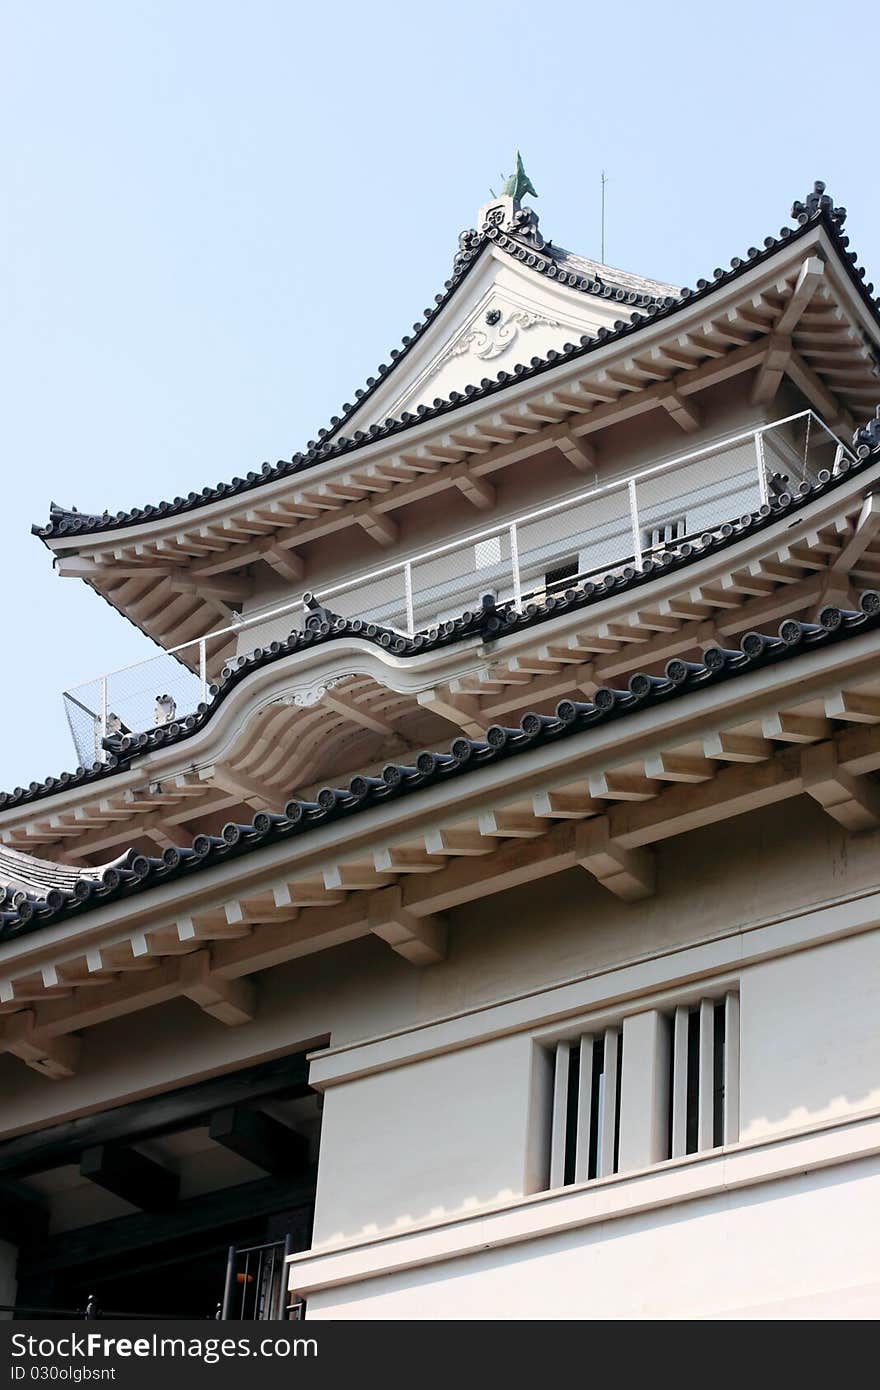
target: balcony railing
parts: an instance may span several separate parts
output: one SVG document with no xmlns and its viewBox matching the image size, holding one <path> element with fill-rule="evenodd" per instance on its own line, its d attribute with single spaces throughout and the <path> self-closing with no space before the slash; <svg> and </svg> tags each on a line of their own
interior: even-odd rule
<svg viewBox="0 0 880 1390">
<path fill-rule="evenodd" d="M 487 593 L 516 608 L 547 593 L 643 563 L 652 552 L 669 549 L 755 511 L 777 493 L 795 488 L 853 455 L 816 414 L 804 411 L 602 483 L 507 521 L 322 589 L 320 601 L 340 615 L 377 623 L 410 635 L 471 608 Z M 115 732 L 137 732 L 187 716 L 209 697 L 209 648 L 215 650 L 218 637 L 233 645 L 236 655 L 266 646 L 303 627 L 306 610 L 301 596 L 284 604 L 243 616 L 230 626 L 132 665 L 112 671 L 63 692 L 65 710 L 80 763 L 87 765 L 103 757 L 102 739 Z"/>
</svg>

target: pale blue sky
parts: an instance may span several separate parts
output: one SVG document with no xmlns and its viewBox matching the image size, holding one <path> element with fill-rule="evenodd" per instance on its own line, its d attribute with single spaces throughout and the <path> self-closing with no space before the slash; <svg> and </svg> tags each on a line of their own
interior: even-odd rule
<svg viewBox="0 0 880 1390">
<path fill-rule="evenodd" d="M 870 276 L 880 283 L 880 188 L 876 168 L 875 58 L 880 25 L 872 3 L 796 4 L 517 3 L 513 0 L 449 0 L 443 5 L 210 0 L 0 0 L 0 117 L 3 131 L 0 338 L 2 511 L 3 679 L 0 706 L 0 788 L 76 765 L 59 697 L 63 687 L 156 649 L 80 582 L 54 578 L 49 555 L 28 528 L 45 517 L 50 498 L 91 510 L 127 508 L 231 477 L 299 449 L 398 342 L 446 279 L 458 236 L 522 147 L 544 233 L 575 251 L 599 254 L 599 170 L 609 171 L 606 258 L 614 265 L 689 285 L 787 223 L 789 206 L 820 176 L 849 211 L 849 232 Z"/>
</svg>

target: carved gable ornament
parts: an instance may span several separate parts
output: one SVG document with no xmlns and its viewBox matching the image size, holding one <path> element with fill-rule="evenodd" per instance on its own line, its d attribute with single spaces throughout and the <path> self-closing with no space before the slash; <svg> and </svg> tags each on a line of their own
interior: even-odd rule
<svg viewBox="0 0 880 1390">
<path fill-rule="evenodd" d="M 563 328 L 563 324 L 536 311 L 524 308 L 512 308 L 505 311 L 497 307 L 487 310 L 480 324 L 473 327 L 453 344 L 444 360 L 468 355 L 476 359 L 489 360 L 499 357 L 512 347 L 520 334 L 534 327 Z M 443 365 L 443 360 L 436 365 L 430 376 L 436 375 Z"/>
</svg>

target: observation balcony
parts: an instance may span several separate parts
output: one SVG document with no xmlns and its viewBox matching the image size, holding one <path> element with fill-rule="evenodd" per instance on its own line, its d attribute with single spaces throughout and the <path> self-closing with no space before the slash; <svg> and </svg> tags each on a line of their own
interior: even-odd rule
<svg viewBox="0 0 880 1390">
<path fill-rule="evenodd" d="M 854 455 L 813 411 L 807 410 L 592 486 L 540 508 L 321 589 L 320 602 L 341 616 L 359 619 L 411 635 L 478 606 L 486 594 L 499 605 L 517 608 L 556 592 L 630 568 L 640 568 L 652 554 L 671 551 L 765 506 L 772 497 L 795 489 Z M 207 649 L 213 637 L 233 637 L 239 655 L 287 638 L 291 631 L 303 629 L 309 610 L 303 594 L 283 604 L 244 615 L 232 625 L 124 668 L 111 670 L 63 692 L 65 710 L 80 765 L 104 758 L 102 741 L 108 734 L 143 731 L 185 717 L 210 697 L 210 684 L 227 670 L 211 671 Z"/>
</svg>

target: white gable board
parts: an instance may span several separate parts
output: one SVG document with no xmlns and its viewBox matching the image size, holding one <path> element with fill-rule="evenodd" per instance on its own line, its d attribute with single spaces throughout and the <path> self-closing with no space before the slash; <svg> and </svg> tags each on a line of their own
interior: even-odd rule
<svg viewBox="0 0 880 1390">
<path fill-rule="evenodd" d="M 580 339 L 583 334 L 594 336 L 600 327 L 612 328 L 626 308 L 619 301 L 590 294 L 547 278 L 491 245 L 415 345 L 344 426 L 347 435 L 441 399 L 502 371 Z M 667 293 L 672 287 L 629 276 L 577 258 L 580 271 L 589 270 L 609 283 L 652 293 Z"/>
</svg>

